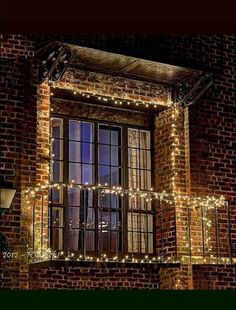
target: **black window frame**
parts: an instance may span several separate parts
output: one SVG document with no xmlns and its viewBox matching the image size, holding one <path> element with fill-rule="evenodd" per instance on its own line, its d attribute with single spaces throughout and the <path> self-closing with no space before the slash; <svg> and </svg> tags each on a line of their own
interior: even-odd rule
<svg viewBox="0 0 236 310">
<path fill-rule="evenodd" d="M 104 121 L 96 119 L 73 116 L 56 113 L 52 113 L 50 117 L 63 119 L 63 139 L 64 143 L 63 150 L 63 183 L 69 183 L 69 126 L 69 120 L 73 120 L 81 122 L 90 122 L 94 124 L 94 155 L 95 159 L 94 163 L 95 169 L 95 185 L 99 184 L 98 179 L 98 129 L 99 125 L 111 126 L 116 127 L 120 127 L 122 134 L 121 139 L 123 143 L 122 149 L 123 173 L 120 186 L 125 189 L 129 189 L 129 179 L 128 175 L 129 171 L 128 164 L 128 129 L 132 128 L 140 130 L 145 130 L 150 132 L 151 178 L 151 185 L 153 188 L 154 182 L 154 175 L 153 170 L 154 166 L 153 149 L 153 130 L 149 127 L 126 124 L 109 121 Z M 66 206 L 64 201 L 67 196 L 67 190 L 66 186 L 63 190 L 63 203 L 58 205 L 63 208 L 64 225 L 63 228 L 63 249 L 59 249 L 58 252 L 61 251 L 66 254 L 73 252 L 74 254 L 83 255 L 91 255 L 97 258 L 101 252 L 99 251 L 98 228 L 98 195 L 97 191 L 94 191 L 93 198 L 96 210 L 95 215 L 95 251 L 70 251 L 69 238 L 69 216 L 68 212 L 69 206 Z M 122 223 L 123 227 L 122 234 L 122 246 L 119 252 L 104 252 L 108 255 L 131 255 L 138 258 L 144 255 L 153 256 L 156 254 L 156 246 L 155 229 L 156 225 L 155 216 L 155 204 L 152 200 L 150 211 L 146 211 L 146 213 L 151 214 L 153 219 L 153 228 L 152 232 L 153 238 L 153 253 L 146 253 L 128 252 L 128 225 L 129 199 L 127 195 L 124 195 L 122 205 L 123 220 Z M 52 208 L 57 206 L 56 204 L 51 202 L 49 205 L 50 221 L 50 246 L 52 249 Z M 134 212 L 144 214 L 144 211 L 138 210 Z"/>
</svg>

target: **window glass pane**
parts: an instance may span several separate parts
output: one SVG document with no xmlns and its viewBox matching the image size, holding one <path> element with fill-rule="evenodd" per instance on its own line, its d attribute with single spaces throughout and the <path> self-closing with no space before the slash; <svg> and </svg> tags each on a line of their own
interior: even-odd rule
<svg viewBox="0 0 236 310">
<path fill-rule="evenodd" d="M 129 167 L 134 168 L 139 168 L 139 150 L 137 149 L 129 148 L 128 153 L 128 163 Z"/>
<path fill-rule="evenodd" d="M 54 139 L 54 141 L 52 141 L 52 158 L 55 160 L 62 160 L 63 158 L 63 141 L 58 139 Z"/>
<path fill-rule="evenodd" d="M 51 125 L 52 129 L 52 137 L 57 138 L 61 138 L 62 140 L 63 136 L 63 119 L 59 118 L 54 118 L 53 116 Z"/>
<path fill-rule="evenodd" d="M 74 181 L 76 183 L 81 184 L 81 164 L 73 163 L 69 163 L 69 180 L 70 182 Z"/>
<path fill-rule="evenodd" d="M 58 161 L 54 161 L 52 165 L 52 171 L 53 181 L 56 182 L 62 182 L 63 180 L 63 163 Z"/>
<path fill-rule="evenodd" d="M 52 214 L 52 223 L 53 227 L 59 227 L 63 226 L 63 208 L 59 208 L 53 207 Z"/>
<path fill-rule="evenodd" d="M 110 163 L 110 146 L 106 145 L 99 145 L 99 162 L 100 164 L 104 164 L 109 165 Z"/>
<path fill-rule="evenodd" d="M 147 221 L 148 219 L 146 214 L 140 214 L 141 226 L 141 231 L 143 232 L 147 232 Z"/>
<path fill-rule="evenodd" d="M 135 209 L 133 210 L 138 209 L 139 209 L 140 205 L 139 204 L 139 199 L 137 195 L 133 195 L 135 196 L 129 196 L 129 209 Z"/>
<path fill-rule="evenodd" d="M 86 213 L 87 217 L 86 215 L 87 227 L 85 228 L 90 229 L 95 229 L 95 218 L 94 209 L 92 208 L 87 208 L 87 215 Z"/>
<path fill-rule="evenodd" d="M 120 197 L 114 194 L 111 194 L 111 207 L 112 209 L 116 209 L 121 208 Z"/>
<path fill-rule="evenodd" d="M 104 252 L 109 251 L 110 251 L 110 231 L 108 231 L 104 229 L 101 233 L 100 229 L 98 235 L 100 240 L 102 237 L 102 248 L 100 248 L 101 246 L 100 242 L 99 245 L 99 250 L 103 250 Z"/>
<path fill-rule="evenodd" d="M 79 228 L 80 222 L 80 208 L 78 207 L 70 207 L 69 211 L 70 223 L 70 228 Z"/>
<path fill-rule="evenodd" d="M 70 141 L 69 144 L 69 160 L 71 161 L 80 162 L 81 160 L 81 143 L 79 142 Z"/>
<path fill-rule="evenodd" d="M 51 189 L 50 194 L 50 199 L 52 203 L 57 204 L 55 203 L 59 204 L 62 204 L 63 202 L 63 191 L 62 187 L 61 189 L 52 188 L 54 189 Z"/>
<path fill-rule="evenodd" d="M 153 253 L 153 235 L 154 234 L 150 233 L 146 235 L 148 235 L 148 253 Z"/>
<path fill-rule="evenodd" d="M 140 130 L 140 148 L 143 149 L 150 149 L 150 132 L 148 131 Z"/>
<path fill-rule="evenodd" d="M 142 197 L 141 199 L 140 197 L 140 206 L 141 210 L 151 210 L 151 202 L 150 197 L 145 197 L 147 198 Z"/>
<path fill-rule="evenodd" d="M 150 171 L 151 167 L 151 156 L 150 151 L 142 150 L 140 150 L 140 168 L 143 169 L 149 169 Z"/>
<path fill-rule="evenodd" d="M 136 169 L 129 169 L 129 187 L 130 187 L 134 189 L 140 188 L 140 171 Z"/>
<path fill-rule="evenodd" d="M 82 141 L 87 142 L 93 142 L 93 124 L 91 123 L 86 122 L 82 122 L 81 126 L 82 128 Z"/>
<path fill-rule="evenodd" d="M 94 159 L 93 158 L 93 144 L 87 143 L 82 143 L 82 162 L 85 163 L 93 163 Z"/>
<path fill-rule="evenodd" d="M 120 172 L 120 168 L 116 167 L 111 167 L 111 184 L 112 186 L 116 186 L 120 185 L 120 175 L 119 177 Z"/>
<path fill-rule="evenodd" d="M 115 146 L 111 146 L 111 165 L 115 166 L 119 166 L 120 164 L 120 148 Z"/>
<path fill-rule="evenodd" d="M 87 202 L 86 200 L 86 205 L 90 207 L 93 207 L 93 192 L 94 191 L 90 190 L 91 191 L 85 190 L 86 192 Z"/>
<path fill-rule="evenodd" d="M 80 121 L 70 120 L 69 123 L 69 139 L 74 140 L 80 141 L 81 139 L 81 123 Z"/>
<path fill-rule="evenodd" d="M 98 205 L 103 208 L 110 208 L 110 204 L 111 196 L 110 194 L 100 193 L 99 196 L 98 201 Z"/>
<path fill-rule="evenodd" d="M 129 128 L 128 131 L 128 146 L 131 147 L 138 148 L 139 146 L 139 130 L 137 129 Z"/>
<path fill-rule="evenodd" d="M 111 133 L 111 144 L 114 145 L 120 145 L 120 132 L 117 130 L 112 130 Z"/>
<path fill-rule="evenodd" d="M 112 252 L 116 252 L 117 248 L 119 249 L 119 234 L 116 232 L 111 232 L 110 236 L 111 238 L 111 246 L 110 251 Z"/>
<path fill-rule="evenodd" d="M 141 189 L 144 190 L 150 190 L 151 186 L 151 172 L 149 171 L 144 170 L 140 170 L 141 180 Z"/>
<path fill-rule="evenodd" d="M 63 229 L 61 228 L 53 228 L 52 231 L 52 250 L 62 250 L 63 248 Z"/>
<path fill-rule="evenodd" d="M 115 212 L 111 212 L 110 215 L 111 213 L 110 219 L 111 223 L 110 221 L 110 229 L 113 230 L 118 230 L 118 224 L 119 216 L 118 218 L 119 213 Z"/>
<path fill-rule="evenodd" d="M 77 229 L 71 229 L 70 232 L 70 250 L 73 251 L 77 251 L 81 248 L 82 244 L 82 239 L 83 237 L 81 231 Z"/>
<path fill-rule="evenodd" d="M 133 244 L 132 251 L 136 253 L 139 252 L 139 253 L 141 252 L 140 249 L 140 234 L 135 232 L 132 233 Z"/>
<path fill-rule="evenodd" d="M 83 164 L 82 167 L 82 183 L 85 184 L 85 183 L 92 184 L 94 183 L 94 179 L 93 174 L 94 176 L 93 169 L 94 171 L 93 165 L 91 165 Z"/>
<path fill-rule="evenodd" d="M 99 184 L 100 182 L 103 186 L 106 182 L 109 186 L 110 184 L 110 167 L 104 166 L 99 166 Z"/>
<path fill-rule="evenodd" d="M 81 201 L 80 200 L 81 194 L 81 190 L 78 188 L 70 188 L 69 191 L 69 204 L 73 206 L 80 206 Z"/>
<path fill-rule="evenodd" d="M 129 253 L 133 252 L 133 236 L 132 232 L 128 232 L 128 252 L 131 252 Z"/>
<path fill-rule="evenodd" d="M 148 233 L 149 232 L 153 232 L 153 215 L 149 215 L 151 214 L 147 215 L 147 226 L 148 224 L 147 228 Z"/>
<path fill-rule="evenodd" d="M 141 253 L 147 253 L 148 247 L 148 235 L 146 233 L 142 233 L 141 236 Z"/>
<path fill-rule="evenodd" d="M 101 125 L 99 127 L 99 143 L 109 144 L 110 142 L 110 132 L 108 128 L 106 129 L 101 127 L 105 127 Z"/>
<path fill-rule="evenodd" d="M 84 209 L 84 207 L 70 207 L 70 227 L 73 228 L 90 229 L 94 229 L 95 227 L 95 218 L 94 209 L 92 208 L 88 208 L 86 205 Z"/>
<path fill-rule="evenodd" d="M 100 217 L 102 221 L 100 223 L 100 229 L 102 229 L 102 231 L 107 232 L 105 231 L 110 230 L 110 212 L 104 212 L 103 210 L 101 217 Z"/>
<path fill-rule="evenodd" d="M 95 249 L 95 232 L 93 231 L 86 231 L 86 250 L 89 251 L 94 251 Z"/>
</svg>

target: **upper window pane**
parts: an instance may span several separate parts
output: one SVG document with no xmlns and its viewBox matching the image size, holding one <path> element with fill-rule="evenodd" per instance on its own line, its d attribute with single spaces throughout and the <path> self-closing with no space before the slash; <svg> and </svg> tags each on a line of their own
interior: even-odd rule
<svg viewBox="0 0 236 310">
<path fill-rule="evenodd" d="M 81 124 L 82 140 L 84 142 L 93 142 L 94 139 L 93 134 L 93 124 L 91 123 L 86 122 L 82 122 Z"/>
<path fill-rule="evenodd" d="M 120 138 L 119 131 L 117 130 L 112 130 L 111 133 L 111 144 L 114 145 L 120 145 Z"/>
<path fill-rule="evenodd" d="M 71 140 L 75 140 L 80 141 L 81 139 L 81 122 L 79 121 L 74 120 L 70 120 L 69 123 L 69 139 Z"/>
<path fill-rule="evenodd" d="M 106 126 L 102 125 L 100 125 L 99 128 L 99 143 L 110 144 L 110 132 L 108 126 L 106 129 Z"/>
<path fill-rule="evenodd" d="M 140 148 L 143 149 L 150 149 L 150 132 L 148 131 L 140 130 Z"/>
<path fill-rule="evenodd" d="M 109 165 L 110 163 L 110 146 L 108 145 L 99 145 L 99 162 L 100 164 Z"/>
<path fill-rule="evenodd" d="M 138 148 L 139 148 L 139 130 L 137 129 L 129 128 L 128 131 L 128 143 L 129 147 Z"/>
<path fill-rule="evenodd" d="M 81 160 L 81 143 L 79 142 L 74 141 L 70 141 L 69 144 L 69 160 L 71 161 L 80 162 Z"/>
<path fill-rule="evenodd" d="M 57 138 L 61 138 L 62 140 L 63 136 L 63 119 L 59 118 L 52 118 L 52 137 Z"/>
</svg>

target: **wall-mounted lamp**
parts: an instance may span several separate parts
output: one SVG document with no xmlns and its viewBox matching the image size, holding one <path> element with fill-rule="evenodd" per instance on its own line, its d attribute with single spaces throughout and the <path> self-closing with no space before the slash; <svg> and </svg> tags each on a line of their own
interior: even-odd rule
<svg viewBox="0 0 236 310">
<path fill-rule="evenodd" d="M 14 188 L 12 183 L 5 181 L 0 180 L 0 209 L 9 209 L 11 205 L 16 192 L 16 189 Z"/>
</svg>

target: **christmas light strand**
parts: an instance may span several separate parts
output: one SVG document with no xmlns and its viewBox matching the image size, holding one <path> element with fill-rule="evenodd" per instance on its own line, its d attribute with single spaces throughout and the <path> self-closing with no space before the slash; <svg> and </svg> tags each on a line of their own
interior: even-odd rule
<svg viewBox="0 0 236 310">
<path fill-rule="evenodd" d="M 226 201 L 224 196 L 213 196 L 209 195 L 197 196 L 178 193 L 168 193 L 165 191 L 160 192 L 156 192 L 151 188 L 148 192 L 147 190 L 133 189 L 134 188 L 124 189 L 119 186 L 113 186 L 111 187 L 106 184 L 90 185 L 86 183 L 84 184 L 76 184 L 73 181 L 69 183 L 52 183 L 46 182 L 46 184 L 26 189 L 24 193 L 29 195 L 30 197 L 34 197 L 37 192 L 43 191 L 47 191 L 51 189 L 55 189 L 59 190 L 63 188 L 74 188 L 92 190 L 99 190 L 104 191 L 105 194 L 113 194 L 121 196 L 128 195 L 132 197 L 136 195 L 140 196 L 141 198 L 145 198 L 147 202 L 155 199 L 162 200 L 168 202 L 172 205 L 176 200 L 176 203 L 183 201 L 187 203 L 189 208 L 195 208 L 203 206 L 207 207 L 210 209 L 214 209 L 215 206 L 222 207 L 226 205 Z"/>
<path fill-rule="evenodd" d="M 85 98 L 90 99 L 96 99 L 96 101 L 100 101 L 102 103 L 109 103 L 113 104 L 117 106 L 133 106 L 138 107 L 142 106 L 146 108 L 151 108 L 149 107 L 156 109 L 159 107 L 157 106 L 163 106 L 168 107 L 171 105 L 171 101 L 170 103 L 164 103 L 160 101 L 156 102 L 152 102 L 147 100 L 143 100 L 137 99 L 137 100 L 129 98 L 126 97 L 126 98 L 115 96 L 104 95 L 93 91 L 82 91 L 78 89 L 68 89 L 68 88 L 65 90 L 70 90 L 72 95 L 76 96 L 80 96 L 85 99 Z M 54 96 L 53 90 L 50 94 L 52 96 Z M 52 88 L 57 88 L 53 84 Z M 58 88 L 61 89 L 60 85 Z"/>
</svg>

